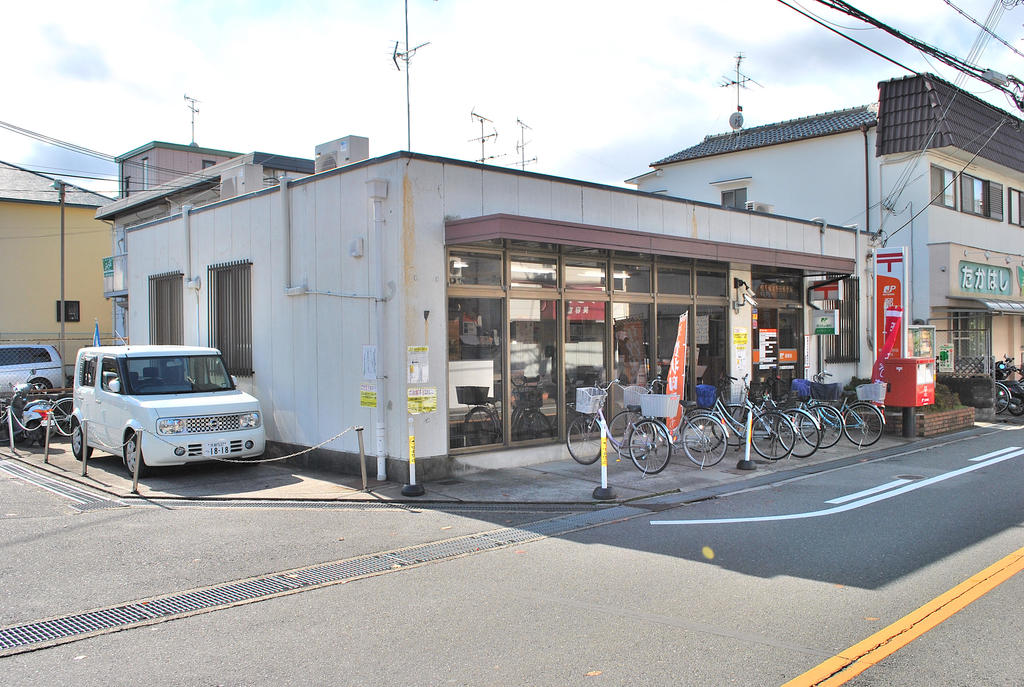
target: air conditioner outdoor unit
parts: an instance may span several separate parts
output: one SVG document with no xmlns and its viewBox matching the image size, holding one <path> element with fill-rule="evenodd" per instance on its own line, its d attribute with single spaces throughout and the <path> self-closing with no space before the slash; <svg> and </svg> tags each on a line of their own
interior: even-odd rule
<svg viewBox="0 0 1024 687">
<path fill-rule="evenodd" d="M 746 201 L 745 206 L 746 210 L 767 213 L 774 213 L 774 205 L 756 201 Z"/>
<path fill-rule="evenodd" d="M 259 165 L 245 164 L 226 170 L 221 174 L 220 195 L 221 200 L 263 189 L 263 170 Z"/>
<path fill-rule="evenodd" d="M 351 135 L 315 146 L 315 172 L 317 173 L 363 160 L 369 158 L 369 138 Z"/>
</svg>

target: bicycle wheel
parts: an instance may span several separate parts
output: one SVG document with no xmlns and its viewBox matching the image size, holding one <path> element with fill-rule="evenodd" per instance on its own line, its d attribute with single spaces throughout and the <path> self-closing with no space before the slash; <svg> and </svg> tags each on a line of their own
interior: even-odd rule
<svg viewBox="0 0 1024 687">
<path fill-rule="evenodd" d="M 810 412 L 794 407 L 782 411 L 793 422 L 796 433 L 796 438 L 792 451 L 792 455 L 798 457 L 809 457 L 820 447 L 822 433 L 818 422 Z"/>
<path fill-rule="evenodd" d="M 635 423 L 639 421 L 642 417 L 639 413 L 627 410 L 622 410 L 615 414 L 609 424 L 608 433 L 610 448 L 615 448 L 620 459 L 628 456 L 628 448 L 626 444 L 626 439 L 629 431 Z"/>
<path fill-rule="evenodd" d="M 769 460 L 779 460 L 791 455 L 796 439 L 796 429 L 788 417 L 776 410 L 768 410 L 754 416 L 751 426 L 751 445 L 758 454 Z"/>
<path fill-rule="evenodd" d="M 600 458 L 600 447 L 601 429 L 597 415 L 580 414 L 570 424 L 567 431 L 566 443 L 571 456 L 579 463 L 583 465 L 591 465 Z"/>
<path fill-rule="evenodd" d="M 695 415 L 686 420 L 680 432 L 679 442 L 690 461 L 701 468 L 715 465 L 721 461 L 727 449 L 727 438 L 726 431 L 718 419 L 710 415 Z"/>
<path fill-rule="evenodd" d="M 1006 411 L 1011 399 L 1010 392 L 1006 386 L 998 382 L 995 383 L 994 404 L 994 409 L 996 414 L 1000 414 Z"/>
<path fill-rule="evenodd" d="M 538 409 L 531 408 L 522 411 L 513 421 L 512 435 L 513 441 L 536 439 L 550 437 L 553 433 L 549 418 Z"/>
<path fill-rule="evenodd" d="M 500 436 L 500 425 L 497 425 L 495 418 L 486 407 L 476 406 L 468 412 L 463 422 L 463 434 L 465 438 L 466 446 L 477 446 L 496 443 Z"/>
<path fill-rule="evenodd" d="M 69 398 L 63 398 L 56 402 L 53 408 L 51 415 L 54 422 L 53 425 L 60 434 L 64 436 L 70 436 L 72 428 L 71 425 L 71 420 L 73 408 L 73 399 Z"/>
<path fill-rule="evenodd" d="M 843 436 L 843 422 L 842 415 L 833 406 L 822 405 L 809 408 L 815 413 L 821 428 L 821 440 L 818 448 L 823 449 L 832 448 Z"/>
<path fill-rule="evenodd" d="M 633 463 L 640 471 L 646 474 L 656 474 L 661 472 L 668 464 L 671 457 L 672 445 L 671 437 L 665 425 L 659 420 L 651 418 L 645 418 L 636 423 L 628 435 L 627 440 L 628 452 Z"/>
<path fill-rule="evenodd" d="M 749 408 L 744 404 L 725 404 L 726 412 L 733 422 L 729 423 L 735 431 L 727 433 L 727 440 L 729 445 L 737 448 L 742 447 L 745 434 L 745 429 Z"/>
<path fill-rule="evenodd" d="M 844 432 L 848 440 L 860 448 L 872 445 L 878 441 L 881 436 L 884 424 L 884 417 L 878 408 L 868 403 L 852 404 L 843 414 L 844 424 Z"/>
</svg>

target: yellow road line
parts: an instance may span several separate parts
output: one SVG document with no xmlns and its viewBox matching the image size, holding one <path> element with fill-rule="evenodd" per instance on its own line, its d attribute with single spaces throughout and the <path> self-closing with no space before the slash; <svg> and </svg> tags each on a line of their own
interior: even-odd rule
<svg viewBox="0 0 1024 687">
<path fill-rule="evenodd" d="M 941 623 L 1006 580 L 1024 569 L 1024 547 L 988 567 L 885 628 L 843 651 L 783 685 L 783 687 L 835 687 L 845 683 Z"/>
</svg>

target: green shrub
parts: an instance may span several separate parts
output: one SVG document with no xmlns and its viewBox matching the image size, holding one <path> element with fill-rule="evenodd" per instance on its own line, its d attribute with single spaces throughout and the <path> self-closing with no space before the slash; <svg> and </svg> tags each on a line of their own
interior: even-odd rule
<svg viewBox="0 0 1024 687">
<path fill-rule="evenodd" d="M 935 383 L 935 401 L 933 405 L 924 407 L 922 412 L 938 412 L 966 407 L 961 402 L 959 396 L 944 384 Z"/>
</svg>

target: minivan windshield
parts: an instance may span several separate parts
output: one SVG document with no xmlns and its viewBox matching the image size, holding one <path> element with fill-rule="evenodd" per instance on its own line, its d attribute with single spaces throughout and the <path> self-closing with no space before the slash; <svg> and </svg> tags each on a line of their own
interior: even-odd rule
<svg viewBox="0 0 1024 687">
<path fill-rule="evenodd" d="M 125 360 L 131 393 L 138 395 L 201 393 L 230 390 L 234 388 L 232 379 L 227 372 L 222 359 L 219 355 L 191 355 L 187 356 L 132 357 Z"/>
</svg>

